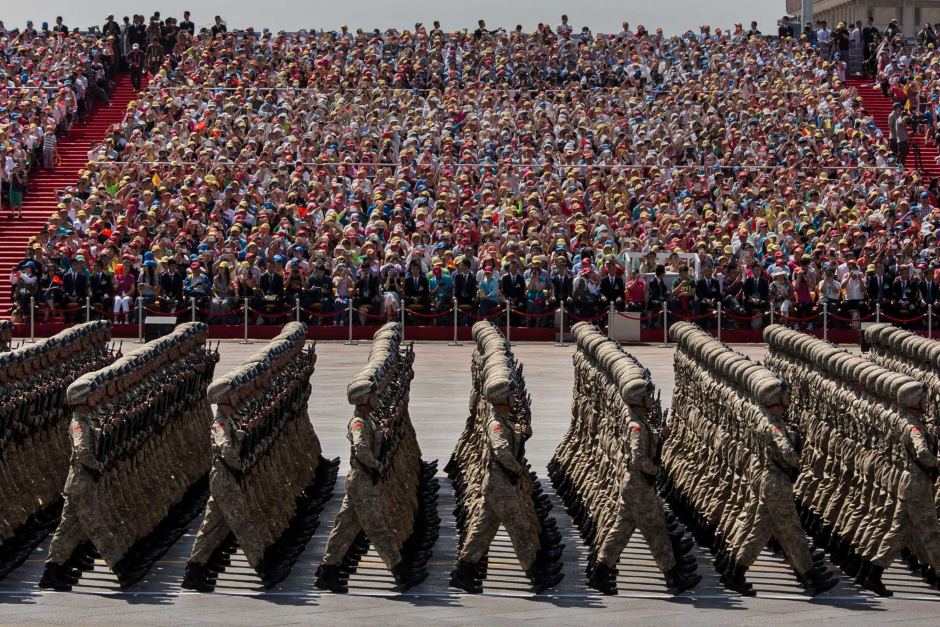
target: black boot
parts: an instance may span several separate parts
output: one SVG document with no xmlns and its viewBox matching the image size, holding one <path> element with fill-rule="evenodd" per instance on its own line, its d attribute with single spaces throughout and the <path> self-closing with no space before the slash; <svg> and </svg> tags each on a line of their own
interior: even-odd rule
<svg viewBox="0 0 940 627">
<path fill-rule="evenodd" d="M 747 582 L 745 577 L 746 569 L 732 560 L 729 560 L 729 566 L 725 573 L 721 576 L 720 581 L 724 586 L 745 596 L 755 596 L 756 594 L 751 585 Z"/>
<path fill-rule="evenodd" d="M 618 591 L 612 570 L 609 566 L 602 563 L 595 565 L 587 580 L 587 586 L 597 590 L 603 594 L 608 595 L 616 595 Z"/>
<path fill-rule="evenodd" d="M 314 585 L 319 589 L 324 590 L 328 590 L 335 593 L 347 593 L 348 589 L 338 565 L 333 565 L 321 564 Z"/>
<path fill-rule="evenodd" d="M 478 594 L 482 592 L 482 586 L 479 581 L 480 574 L 478 565 L 463 561 L 459 561 L 451 576 L 449 585 L 469 593 Z"/>
<path fill-rule="evenodd" d="M 537 594 L 555 586 L 563 580 L 564 576 L 560 571 L 560 564 L 545 565 L 533 565 L 526 573 L 532 583 L 531 590 Z"/>
<path fill-rule="evenodd" d="M 872 564 L 866 568 L 864 567 L 860 573 L 857 582 L 863 587 L 871 591 L 880 596 L 890 597 L 894 594 L 884 586 L 881 580 L 883 568 Z"/>
<path fill-rule="evenodd" d="M 694 588 L 702 579 L 701 575 L 693 573 L 688 573 L 683 571 L 678 567 L 674 567 L 673 569 L 665 573 L 666 583 L 667 588 L 670 594 L 679 594 L 687 590 Z"/>
<path fill-rule="evenodd" d="M 821 573 L 815 569 L 811 569 L 810 572 L 802 575 L 798 574 L 797 578 L 800 584 L 811 596 L 815 596 L 831 589 L 837 584 L 837 580 L 828 575 L 828 571 Z"/>
<path fill-rule="evenodd" d="M 181 586 L 186 589 L 206 593 L 214 591 L 215 580 L 211 579 L 205 566 L 193 563 L 188 563 L 185 572 Z"/>
<path fill-rule="evenodd" d="M 59 591 L 70 591 L 72 586 L 63 576 L 62 569 L 62 565 L 52 562 L 48 562 L 45 566 L 43 574 L 38 584 L 41 589 L 49 589 Z"/>
<path fill-rule="evenodd" d="M 391 571 L 399 590 L 403 592 L 423 582 L 428 575 L 425 569 L 415 569 L 411 568 L 403 562 L 399 562 Z"/>
</svg>

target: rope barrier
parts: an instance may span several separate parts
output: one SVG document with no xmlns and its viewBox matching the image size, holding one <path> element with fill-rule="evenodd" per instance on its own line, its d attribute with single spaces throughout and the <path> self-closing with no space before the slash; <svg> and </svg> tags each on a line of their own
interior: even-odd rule
<svg viewBox="0 0 940 627">
<path fill-rule="evenodd" d="M 498 308 L 494 313 L 487 315 L 483 316 L 479 316 L 468 312 L 466 314 L 470 319 L 479 321 L 488 320 L 498 317 L 503 315 L 504 311 L 502 308 Z"/>
<path fill-rule="evenodd" d="M 538 313 L 530 313 L 510 308 L 510 311 L 515 314 L 520 316 L 533 317 L 537 318 L 542 317 L 546 317 L 553 316 L 557 313 L 558 309 L 546 312 Z"/>
<path fill-rule="evenodd" d="M 834 313 L 830 313 L 829 316 L 838 321 L 843 322 L 861 322 L 868 321 L 874 319 L 874 314 L 870 314 L 866 316 L 857 318 L 848 317 L 844 317 Z"/>
<path fill-rule="evenodd" d="M 321 318 L 332 318 L 339 314 L 336 312 L 326 313 L 313 311 L 305 308 L 301 308 L 301 312 L 309 316 Z"/>
<path fill-rule="evenodd" d="M 926 314 L 922 314 L 915 316 L 911 318 L 904 319 L 900 318 L 896 318 L 887 314 L 882 311 L 881 313 L 881 317 L 889 321 L 903 324 L 908 323 L 915 322 L 922 319 L 926 317 Z"/>
<path fill-rule="evenodd" d="M 807 317 L 800 317 L 790 316 L 785 314 L 781 311 L 774 314 L 785 320 L 796 322 L 809 322 L 814 321 L 820 318 L 821 313 L 817 313 Z"/>
<path fill-rule="evenodd" d="M 714 317 L 715 313 L 710 313 L 698 315 L 688 314 L 677 312 L 670 312 L 669 315 L 684 321 L 691 321 L 700 320 L 708 318 Z"/>
<path fill-rule="evenodd" d="M 752 321 L 756 319 L 763 318 L 765 314 L 764 312 L 755 313 L 749 316 L 747 315 L 740 315 L 729 312 L 722 310 L 722 316 L 729 318 L 733 320 L 742 321 Z"/>
<path fill-rule="evenodd" d="M 571 314 L 566 311 L 566 315 L 572 320 L 579 322 L 597 322 L 607 317 L 607 311 L 597 316 L 591 317 L 582 317 Z"/>
<path fill-rule="evenodd" d="M 406 311 L 410 314 L 418 318 L 431 319 L 435 319 L 444 317 L 452 314 L 453 309 L 449 309 L 445 311 L 434 314 L 425 314 L 414 311 L 406 307 Z"/>
<path fill-rule="evenodd" d="M 282 312 L 270 314 L 257 310 L 253 308 L 249 307 L 249 311 L 265 319 L 278 319 L 290 316 L 294 309 L 288 309 Z"/>
<path fill-rule="evenodd" d="M 638 321 L 642 322 L 649 321 L 660 318 L 662 314 L 659 312 L 646 316 L 641 315 L 637 317 L 631 316 L 626 313 L 622 312 L 615 312 L 615 314 L 626 319 Z"/>
</svg>

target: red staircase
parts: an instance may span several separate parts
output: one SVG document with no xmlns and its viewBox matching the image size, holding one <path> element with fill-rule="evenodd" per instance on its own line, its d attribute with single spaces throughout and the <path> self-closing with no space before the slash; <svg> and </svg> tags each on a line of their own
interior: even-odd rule
<svg viewBox="0 0 940 627">
<path fill-rule="evenodd" d="M 39 167 L 33 171 L 24 200 L 21 219 L 10 218 L 7 206 L 0 212 L 0 289 L 0 317 L 7 318 L 12 305 L 9 278 L 12 268 L 23 259 L 29 238 L 39 233 L 58 204 L 56 192 L 77 182 L 80 172 L 87 163 L 87 154 L 91 146 L 103 140 L 109 127 L 122 121 L 128 103 L 137 97 L 127 74 L 120 74 L 112 96 L 110 108 L 99 102 L 90 114 L 85 123 L 76 123 L 65 138 L 60 139 L 58 147 L 62 162 L 51 173 Z"/>
<path fill-rule="evenodd" d="M 888 118 L 892 111 L 893 105 L 891 98 L 883 95 L 879 86 L 873 86 L 873 79 L 849 78 L 846 82 L 847 86 L 856 88 L 865 108 L 888 139 Z M 916 168 L 915 148 L 920 150 L 922 165 L 921 173 L 926 177 L 940 176 L 940 165 L 937 160 L 940 153 L 936 144 L 926 142 L 922 134 L 910 136 L 910 150 L 904 165 L 910 168 Z"/>
</svg>

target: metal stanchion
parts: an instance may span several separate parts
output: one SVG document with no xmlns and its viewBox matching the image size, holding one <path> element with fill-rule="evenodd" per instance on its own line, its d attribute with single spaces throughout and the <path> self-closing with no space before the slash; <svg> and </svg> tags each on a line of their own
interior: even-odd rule
<svg viewBox="0 0 940 627">
<path fill-rule="evenodd" d="M 880 323 L 881 311 L 881 307 L 880 303 L 876 303 L 876 308 L 875 319 L 876 323 Z"/>
<path fill-rule="evenodd" d="M 614 315 L 614 306 L 612 302 L 609 306 L 608 319 L 607 332 L 607 336 L 608 340 L 612 339 L 611 336 L 611 329 L 613 325 Z"/>
<path fill-rule="evenodd" d="M 300 305 L 300 301 L 299 297 L 295 297 L 295 321 L 299 323 L 300 321 L 301 312 Z"/>
<path fill-rule="evenodd" d="M 35 343 L 35 297 L 30 297 L 30 339 L 27 341 L 30 343 Z"/>
<path fill-rule="evenodd" d="M 933 305 L 929 304 L 928 306 L 927 313 L 928 337 L 929 339 L 933 339 L 932 336 L 932 313 Z"/>
<path fill-rule="evenodd" d="M 247 300 L 243 302 L 243 307 L 244 317 L 243 315 L 244 337 L 241 343 L 244 345 L 252 344 L 251 343 L 248 338 L 249 312 L 249 305 Z"/>
<path fill-rule="evenodd" d="M 195 297 L 193 297 L 189 300 L 191 300 L 191 320 L 192 322 L 196 322 L 196 301 Z"/>
<path fill-rule="evenodd" d="M 770 325 L 774 325 L 774 310 L 772 302 L 770 305 L 769 312 L 769 317 Z"/>
<path fill-rule="evenodd" d="M 343 344 L 348 345 L 356 345 L 359 343 L 353 341 L 353 313 L 352 300 L 347 304 L 348 316 L 348 340 Z"/>
<path fill-rule="evenodd" d="M 85 307 L 86 311 L 86 318 L 85 323 L 90 322 L 91 310 L 90 296 L 86 296 L 86 303 Z"/>
<path fill-rule="evenodd" d="M 663 302 L 662 306 L 663 330 L 663 343 L 660 347 L 669 347 L 668 336 L 668 311 L 666 302 Z"/>
<path fill-rule="evenodd" d="M 400 310 L 401 318 L 400 323 L 401 321 L 401 341 L 404 342 L 405 340 L 405 321 L 406 317 L 405 315 L 406 311 L 406 307 L 403 302 Z"/>
<path fill-rule="evenodd" d="M 717 305 L 717 340 L 721 342 L 722 322 L 722 304 L 719 302 Z"/>
<path fill-rule="evenodd" d="M 143 298 L 138 296 L 137 301 L 138 323 L 138 336 L 137 343 L 144 343 L 144 311 Z"/>
<path fill-rule="evenodd" d="M 828 303 L 824 300 L 822 304 L 823 310 L 823 339 L 828 342 Z"/>
<path fill-rule="evenodd" d="M 506 339 L 507 343 L 511 343 L 510 340 L 510 326 L 511 318 L 510 320 L 511 312 L 511 307 L 509 302 L 507 299 L 506 306 Z"/>
<path fill-rule="evenodd" d="M 558 336 L 558 340 L 554 346 L 563 347 L 565 346 L 564 330 L 565 332 L 565 308 L 563 303 L 559 308 L 560 312 L 560 324 Z"/>
<path fill-rule="evenodd" d="M 457 300 L 453 299 L 452 303 L 453 313 L 453 341 L 448 345 L 453 346 L 462 346 L 458 341 L 458 312 L 459 310 Z"/>
</svg>

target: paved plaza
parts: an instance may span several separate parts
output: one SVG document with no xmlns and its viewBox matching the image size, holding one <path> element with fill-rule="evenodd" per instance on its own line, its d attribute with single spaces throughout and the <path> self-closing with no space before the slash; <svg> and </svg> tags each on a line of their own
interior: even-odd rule
<svg viewBox="0 0 940 627">
<path fill-rule="evenodd" d="M 500 534 L 490 553 L 490 570 L 483 595 L 457 594 L 446 585 L 457 552 L 452 490 L 443 475 L 440 496 L 441 536 L 436 545 L 427 581 L 403 596 L 393 591 L 391 578 L 374 553 L 368 554 L 351 581 L 348 596 L 319 592 L 313 586 L 314 573 L 339 506 L 349 454 L 345 428 L 351 411 L 345 396 L 346 383 L 367 359 L 369 344 L 320 343 L 309 411 L 326 455 L 343 459 L 336 493 L 321 518 L 321 525 L 288 579 L 273 591 L 263 591 L 240 553 L 219 580 L 216 593 L 205 595 L 181 591 L 180 584 L 198 520 L 140 585 L 122 593 L 102 563 L 70 593 L 43 592 L 36 587 L 48 542 L 25 564 L 0 583 L 0 623 L 95 624 L 191 624 L 195 622 L 242 625 L 324 622 L 328 624 L 418 624 L 422 622 L 502 625 L 536 621 L 548 624 L 703 624 L 716 625 L 812 622 L 846 624 L 903 621 L 907 624 L 940 625 L 940 593 L 932 591 L 897 565 L 885 574 L 884 583 L 896 593 L 893 599 L 881 599 L 843 580 L 833 591 L 812 600 L 801 592 L 788 565 L 766 552 L 748 574 L 758 593 L 756 598 L 742 598 L 723 589 L 705 551 L 696 549 L 703 581 L 694 591 L 673 598 L 665 594 L 663 581 L 638 533 L 631 541 L 621 562 L 619 597 L 604 597 L 586 590 L 583 575 L 586 552 L 546 478 L 545 466 L 570 423 L 572 346 L 521 344 L 514 346 L 532 395 L 534 436 L 525 451 L 556 506 L 552 513 L 565 537 L 565 580 L 553 593 L 534 597 L 526 592 L 526 581 L 505 535 Z M 458 347 L 430 343 L 416 345 L 415 375 L 411 396 L 411 415 L 426 459 L 438 458 L 442 469 L 465 422 L 470 385 L 470 343 Z M 649 345 L 628 348 L 649 368 L 668 408 L 672 391 L 672 349 Z M 231 370 L 261 346 L 223 342 L 218 374 Z M 761 346 L 738 346 L 738 350 L 758 359 L 766 352 Z"/>
</svg>

